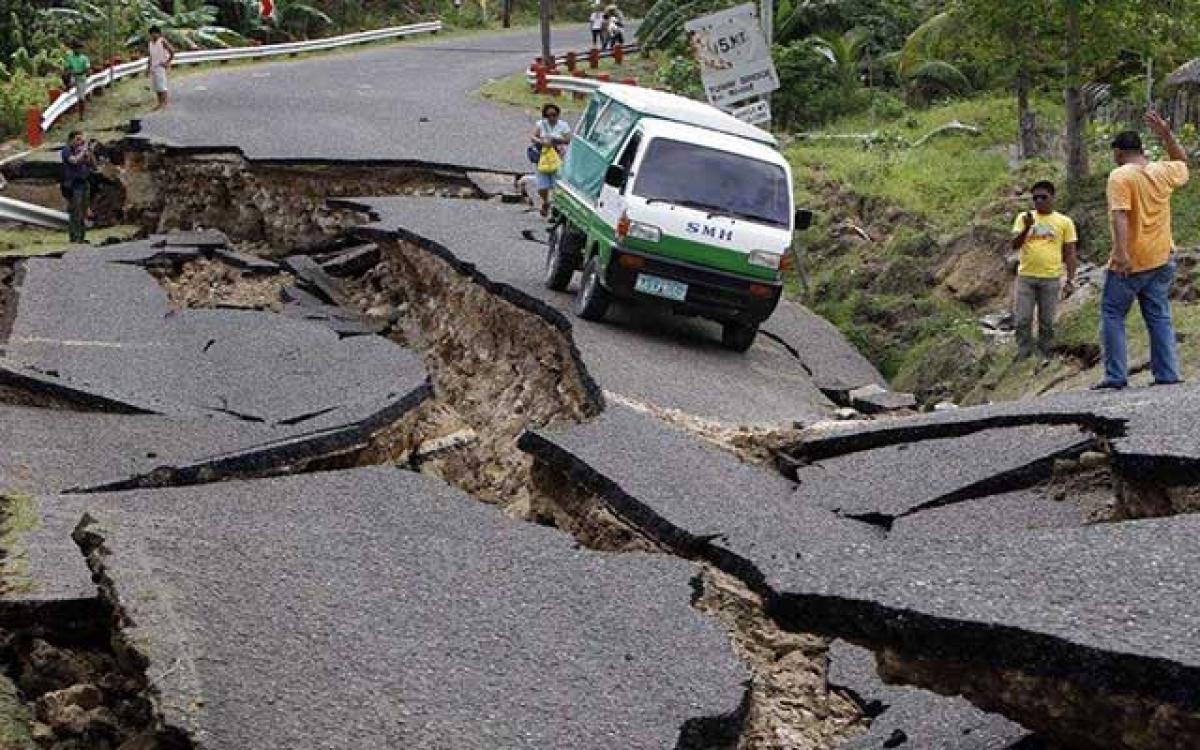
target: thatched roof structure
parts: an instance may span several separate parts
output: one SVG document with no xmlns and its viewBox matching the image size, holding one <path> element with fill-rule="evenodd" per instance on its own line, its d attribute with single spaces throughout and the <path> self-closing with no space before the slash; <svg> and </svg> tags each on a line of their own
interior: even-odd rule
<svg viewBox="0 0 1200 750">
<path fill-rule="evenodd" d="M 1196 58 L 1184 64 L 1178 68 L 1168 76 L 1166 83 L 1170 86 L 1200 86 L 1200 58 Z"/>
</svg>

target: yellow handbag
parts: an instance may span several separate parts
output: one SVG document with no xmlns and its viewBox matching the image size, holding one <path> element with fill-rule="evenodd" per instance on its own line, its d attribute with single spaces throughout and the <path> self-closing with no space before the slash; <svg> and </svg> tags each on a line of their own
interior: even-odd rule
<svg viewBox="0 0 1200 750">
<path fill-rule="evenodd" d="M 555 148 L 551 146 L 544 146 L 537 164 L 537 172 L 544 174 L 552 174 L 558 172 L 562 164 L 561 158 Z"/>
</svg>

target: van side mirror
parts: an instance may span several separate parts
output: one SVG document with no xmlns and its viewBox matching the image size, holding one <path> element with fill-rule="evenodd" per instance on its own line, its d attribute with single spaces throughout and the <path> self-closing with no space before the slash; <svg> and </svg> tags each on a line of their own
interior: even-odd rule
<svg viewBox="0 0 1200 750">
<path fill-rule="evenodd" d="M 614 164 L 608 166 L 605 173 L 604 183 L 619 190 L 624 188 L 627 177 L 625 169 L 619 165 Z"/>
<path fill-rule="evenodd" d="M 802 231 L 806 230 L 812 225 L 813 213 L 810 209 L 798 209 L 795 213 L 795 231 Z"/>
</svg>

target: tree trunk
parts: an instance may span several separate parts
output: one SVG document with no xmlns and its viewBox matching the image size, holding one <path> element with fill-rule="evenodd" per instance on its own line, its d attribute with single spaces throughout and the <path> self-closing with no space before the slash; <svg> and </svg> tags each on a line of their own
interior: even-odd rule
<svg viewBox="0 0 1200 750">
<path fill-rule="evenodd" d="M 540 29 L 542 56 L 543 64 L 549 67 L 554 66 L 554 59 L 551 55 L 550 8 L 550 4 L 549 0 L 540 0 L 539 6 L 540 16 Z"/>
<path fill-rule="evenodd" d="M 1067 180 L 1069 184 L 1078 184 L 1088 175 L 1088 159 L 1085 141 L 1087 114 L 1085 110 L 1082 92 L 1081 37 L 1080 6 L 1082 0 L 1068 0 L 1066 17 L 1067 65 L 1067 85 L 1065 93 L 1066 119 Z"/>
<path fill-rule="evenodd" d="M 1033 157 L 1036 151 L 1035 132 L 1035 117 L 1029 103 L 1030 79 L 1028 69 L 1022 64 L 1017 73 L 1015 83 L 1017 103 L 1018 141 L 1018 157 L 1023 160 Z"/>
</svg>

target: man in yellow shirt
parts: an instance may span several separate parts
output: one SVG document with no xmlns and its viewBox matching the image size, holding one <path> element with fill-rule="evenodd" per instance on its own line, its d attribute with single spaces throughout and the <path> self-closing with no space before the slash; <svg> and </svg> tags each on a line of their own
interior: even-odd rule
<svg viewBox="0 0 1200 750">
<path fill-rule="evenodd" d="M 1057 303 L 1061 292 L 1071 293 L 1077 266 L 1077 234 L 1073 220 L 1054 209 L 1055 187 L 1050 181 L 1040 181 L 1031 188 L 1033 210 L 1021 212 L 1014 221 L 1012 247 L 1020 252 L 1016 296 L 1016 330 L 1019 358 L 1030 356 L 1033 351 L 1032 325 L 1035 309 L 1039 323 L 1037 346 L 1043 357 L 1048 357 L 1052 348 Z M 1066 270 L 1066 287 L 1059 287 L 1064 266 Z"/>
<path fill-rule="evenodd" d="M 1134 300 L 1138 303 L 1150 337 L 1152 375 L 1157 386 L 1181 382 L 1168 295 L 1175 275 L 1170 199 L 1174 190 L 1186 184 L 1189 177 L 1187 155 L 1164 120 L 1155 112 L 1145 115 L 1146 125 L 1162 142 L 1169 156 L 1164 161 L 1150 162 L 1143 150 L 1140 137 L 1136 131 L 1122 132 L 1112 143 L 1117 166 L 1108 177 L 1107 194 L 1112 234 L 1112 253 L 1107 267 L 1101 301 L 1101 334 L 1105 372 L 1103 380 L 1092 387 L 1096 390 L 1125 388 L 1128 378 L 1125 321 Z"/>
</svg>

